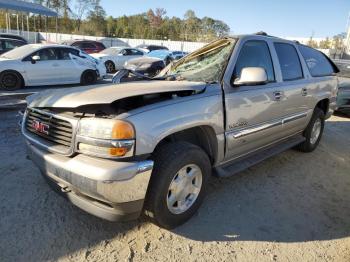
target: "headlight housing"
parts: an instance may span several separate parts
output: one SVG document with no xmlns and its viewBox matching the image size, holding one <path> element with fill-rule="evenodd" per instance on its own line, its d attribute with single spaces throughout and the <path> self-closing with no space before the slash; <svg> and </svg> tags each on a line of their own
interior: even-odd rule
<svg viewBox="0 0 350 262">
<path fill-rule="evenodd" d="M 116 158 L 129 157 L 134 154 L 135 132 L 133 125 L 127 121 L 110 119 L 96 118 L 87 118 L 80 120 L 77 136 L 77 151 L 84 154 L 107 158 Z"/>
</svg>

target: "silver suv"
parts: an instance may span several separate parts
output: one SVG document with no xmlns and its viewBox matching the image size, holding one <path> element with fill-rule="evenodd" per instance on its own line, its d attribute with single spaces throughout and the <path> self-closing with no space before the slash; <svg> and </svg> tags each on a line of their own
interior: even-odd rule
<svg viewBox="0 0 350 262">
<path fill-rule="evenodd" d="M 78 87 L 59 91 L 46 91 L 30 97 L 23 121 L 22 130 L 27 142 L 29 155 L 51 185 L 67 197 L 73 204 L 94 215 L 112 221 L 135 219 L 143 212 L 162 227 L 173 228 L 187 221 L 196 211 L 203 201 L 210 176 L 228 177 L 271 156 L 293 147 L 303 152 L 311 152 L 316 148 L 321 138 L 326 118 L 332 114 L 336 105 L 337 81 L 335 73 L 339 70 L 326 56 L 316 50 L 298 43 L 268 36 L 256 35 L 245 35 L 217 40 L 192 53 L 166 68 L 156 77 L 152 79 L 146 77 L 130 82 L 105 86 Z"/>
</svg>

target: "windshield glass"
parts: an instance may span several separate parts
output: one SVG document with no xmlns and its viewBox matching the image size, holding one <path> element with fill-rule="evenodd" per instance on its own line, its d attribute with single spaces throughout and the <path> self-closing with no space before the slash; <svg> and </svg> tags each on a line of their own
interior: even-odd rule
<svg viewBox="0 0 350 262">
<path fill-rule="evenodd" d="M 39 46 L 37 45 L 23 45 L 25 46 L 18 47 L 14 49 L 7 52 L 0 56 L 1 58 L 14 59 L 20 59 L 30 54 L 36 50 L 37 50 Z"/>
<path fill-rule="evenodd" d="M 112 48 L 108 48 L 101 51 L 100 53 L 110 55 L 117 55 L 122 49 L 123 48 L 119 48 L 111 47 Z"/>
<path fill-rule="evenodd" d="M 220 79 L 225 69 L 236 41 L 235 39 L 221 39 L 207 45 L 200 49 L 190 54 L 182 60 L 172 66 L 171 65 L 166 73 L 167 76 L 174 75 L 178 79 L 183 79 L 191 81 L 218 82 Z"/>
</svg>

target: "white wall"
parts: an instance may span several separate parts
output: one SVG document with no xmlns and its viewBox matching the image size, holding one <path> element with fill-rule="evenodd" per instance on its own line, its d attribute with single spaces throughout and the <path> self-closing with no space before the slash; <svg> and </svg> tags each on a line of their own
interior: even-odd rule
<svg viewBox="0 0 350 262">
<path fill-rule="evenodd" d="M 99 37 L 79 35 L 52 33 L 40 32 L 40 36 L 42 40 L 48 43 L 59 43 L 65 40 L 83 39 L 100 41 L 104 43 L 106 47 L 115 46 L 129 46 L 134 47 L 140 44 L 154 44 L 168 47 L 171 50 L 180 50 L 188 52 L 191 52 L 205 45 L 205 43 L 197 42 L 187 42 L 179 41 L 161 40 L 139 39 L 113 38 Z"/>
</svg>

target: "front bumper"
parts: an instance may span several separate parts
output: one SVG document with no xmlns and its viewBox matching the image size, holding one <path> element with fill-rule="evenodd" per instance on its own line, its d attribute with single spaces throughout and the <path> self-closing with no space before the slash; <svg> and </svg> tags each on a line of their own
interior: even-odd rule
<svg viewBox="0 0 350 262">
<path fill-rule="evenodd" d="M 153 161 L 148 160 L 136 162 L 120 162 L 109 160 L 95 158 L 80 154 L 73 157 L 69 157 L 44 151 L 27 142 L 28 157 L 38 166 L 42 173 L 56 189 L 75 205 L 89 213 L 107 220 L 114 221 L 122 221 L 136 219 L 141 213 L 149 182 L 153 166 Z"/>
</svg>

